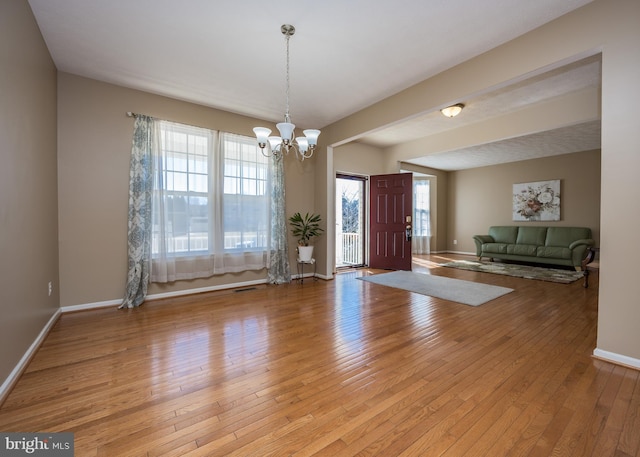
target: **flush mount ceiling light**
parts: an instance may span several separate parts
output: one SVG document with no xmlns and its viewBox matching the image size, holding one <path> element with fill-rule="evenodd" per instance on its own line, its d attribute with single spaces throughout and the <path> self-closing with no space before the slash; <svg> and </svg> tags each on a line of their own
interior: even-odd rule
<svg viewBox="0 0 640 457">
<path fill-rule="evenodd" d="M 461 103 L 459 103 L 454 105 L 441 109 L 442 114 L 447 117 L 451 118 L 457 116 L 461 112 L 465 105 Z"/>
<path fill-rule="evenodd" d="M 303 131 L 305 137 L 298 137 L 294 139 L 294 132 L 295 126 L 291 121 L 289 113 L 289 38 L 295 34 L 295 27 L 288 24 L 281 25 L 281 33 L 285 36 L 286 48 L 286 110 L 283 123 L 278 123 L 276 126 L 281 136 L 269 136 L 271 133 L 271 129 L 263 127 L 257 127 L 253 129 L 263 154 L 268 157 L 275 154 L 288 153 L 291 148 L 296 152 L 296 156 L 302 161 L 312 156 L 317 145 L 317 139 L 321 130 L 308 129 Z"/>
</svg>

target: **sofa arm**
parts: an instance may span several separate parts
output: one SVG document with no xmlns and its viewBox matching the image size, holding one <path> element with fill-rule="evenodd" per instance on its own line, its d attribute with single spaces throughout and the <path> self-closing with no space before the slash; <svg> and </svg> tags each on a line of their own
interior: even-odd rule
<svg viewBox="0 0 640 457">
<path fill-rule="evenodd" d="M 571 253 L 573 266 L 579 271 L 581 268 L 583 260 L 586 258 L 589 248 L 595 244 L 594 240 L 590 239 L 583 239 L 572 242 L 569 246 Z"/>
<path fill-rule="evenodd" d="M 593 246 L 595 243 L 593 239 L 581 239 L 573 242 L 569 245 L 569 249 L 573 250 L 574 249 L 578 246 L 582 245 L 589 246 Z"/>
<path fill-rule="evenodd" d="M 476 254 L 480 259 L 482 255 L 482 245 L 485 243 L 490 243 L 494 242 L 494 240 L 492 236 L 486 235 L 476 235 L 473 237 L 476 247 Z"/>
</svg>

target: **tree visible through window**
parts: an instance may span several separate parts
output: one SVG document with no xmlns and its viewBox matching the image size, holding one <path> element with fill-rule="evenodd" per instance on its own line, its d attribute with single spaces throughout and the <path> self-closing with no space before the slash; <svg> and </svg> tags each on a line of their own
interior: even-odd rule
<svg viewBox="0 0 640 457">
<path fill-rule="evenodd" d="M 365 177 L 337 174 L 336 179 L 336 267 L 364 265 L 364 231 L 365 227 L 364 220 L 365 213 L 364 209 L 365 201 Z"/>
</svg>

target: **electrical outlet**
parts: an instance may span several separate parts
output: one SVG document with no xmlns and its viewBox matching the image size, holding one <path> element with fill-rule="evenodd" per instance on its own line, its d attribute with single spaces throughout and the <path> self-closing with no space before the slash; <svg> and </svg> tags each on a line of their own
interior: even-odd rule
<svg viewBox="0 0 640 457">
<path fill-rule="evenodd" d="M 457 245 L 457 240 L 454 239 L 453 242 L 454 245 Z"/>
<path fill-rule="evenodd" d="M 51 280 L 48 284 L 48 294 L 50 297 L 53 291 L 53 286 Z"/>
</svg>

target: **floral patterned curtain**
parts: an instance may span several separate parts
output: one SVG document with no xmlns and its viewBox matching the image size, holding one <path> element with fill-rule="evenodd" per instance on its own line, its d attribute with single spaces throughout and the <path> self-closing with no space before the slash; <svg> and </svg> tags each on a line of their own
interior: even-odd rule
<svg viewBox="0 0 640 457">
<path fill-rule="evenodd" d="M 150 273 L 151 249 L 151 208 L 153 188 L 153 180 L 152 151 L 156 140 L 154 119 L 148 116 L 136 115 L 135 120 L 130 165 L 129 203 L 128 222 L 128 272 L 125 296 L 120 308 L 131 308 L 139 306 L 144 300 L 146 296 Z"/>
<path fill-rule="evenodd" d="M 285 188 L 284 159 L 282 154 L 274 154 L 271 161 L 271 204 L 270 227 L 270 240 L 268 262 L 268 282 L 274 284 L 281 284 L 291 282 L 291 276 L 288 252 L 287 237 L 288 228 L 285 209 Z"/>
</svg>

